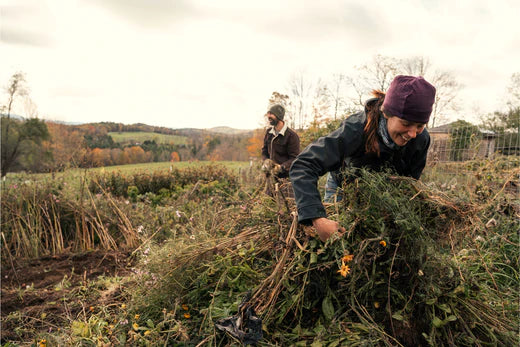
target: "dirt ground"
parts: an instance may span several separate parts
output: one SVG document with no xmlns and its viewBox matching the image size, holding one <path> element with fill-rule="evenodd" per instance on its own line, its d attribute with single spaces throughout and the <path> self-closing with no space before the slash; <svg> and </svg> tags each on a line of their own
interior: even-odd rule
<svg viewBox="0 0 520 347">
<path fill-rule="evenodd" d="M 108 277 L 130 275 L 132 263 L 128 253 L 93 251 L 79 254 L 65 254 L 57 256 L 48 256 L 37 259 L 22 261 L 6 262 L 1 269 L 1 317 L 2 325 L 1 340 L 2 344 L 9 341 L 20 341 L 33 338 L 33 334 L 39 331 L 49 332 L 61 328 L 80 315 L 86 316 L 103 305 L 112 302 L 117 302 L 121 294 L 120 288 L 115 287 L 106 288 L 98 287 L 94 291 L 91 284 L 102 275 Z"/>
</svg>

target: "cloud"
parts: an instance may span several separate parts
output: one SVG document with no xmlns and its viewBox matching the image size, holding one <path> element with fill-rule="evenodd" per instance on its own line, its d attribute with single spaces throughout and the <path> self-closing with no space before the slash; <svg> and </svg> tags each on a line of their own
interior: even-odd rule
<svg viewBox="0 0 520 347">
<path fill-rule="evenodd" d="M 21 0 L 15 4 L 1 6 L 1 17 L 0 38 L 3 43 L 9 44 L 20 45 L 37 46 L 41 47 L 50 46 L 54 41 L 52 36 L 54 24 L 54 19 L 52 14 L 42 1 L 26 0 Z"/>
<path fill-rule="evenodd" d="M 152 28 L 157 28 L 166 27 L 188 19 L 190 17 L 196 15 L 195 9 L 188 1 L 180 0 L 98 0 L 88 1 L 89 4 L 96 4 L 100 8 L 108 11 L 117 17 L 125 20 L 132 24 L 143 27 Z"/>
<path fill-rule="evenodd" d="M 37 46 L 43 47 L 50 46 L 53 42 L 52 38 L 40 32 L 25 31 L 18 28 L 7 28 L 3 27 L 0 34 L 1 41 L 7 44 Z"/>
</svg>

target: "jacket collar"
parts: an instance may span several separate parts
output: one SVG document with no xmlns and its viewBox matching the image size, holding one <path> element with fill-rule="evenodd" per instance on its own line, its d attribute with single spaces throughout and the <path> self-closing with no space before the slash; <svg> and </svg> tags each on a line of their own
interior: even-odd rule
<svg viewBox="0 0 520 347">
<path fill-rule="evenodd" d="M 284 123 L 284 125 L 282 129 L 280 130 L 279 134 L 283 136 L 284 136 L 287 129 L 288 128 L 286 123 Z M 276 136 L 276 133 L 274 127 L 275 126 L 271 127 L 270 131 L 269 132 L 274 135 Z"/>
</svg>

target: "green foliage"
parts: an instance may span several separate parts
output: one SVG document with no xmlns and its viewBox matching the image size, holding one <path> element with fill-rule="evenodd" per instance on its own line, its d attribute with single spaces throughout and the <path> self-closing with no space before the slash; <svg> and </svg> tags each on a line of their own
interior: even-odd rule
<svg viewBox="0 0 520 347">
<path fill-rule="evenodd" d="M 468 122 L 461 120 L 459 120 L 451 124 L 450 135 L 450 159 L 456 161 L 460 161 L 464 159 L 469 159 L 464 157 L 465 152 L 470 148 L 474 147 L 476 143 L 480 140 L 480 132 L 477 126 L 475 126 Z"/>
<path fill-rule="evenodd" d="M 341 124 L 344 119 L 339 119 L 333 120 L 328 121 L 323 124 L 316 124 L 304 130 L 300 135 L 300 141 L 302 149 L 320 137 L 324 136 L 337 129 Z"/>
<path fill-rule="evenodd" d="M 89 190 L 93 193 L 109 192 L 116 196 L 129 197 L 131 193 L 133 198 L 136 198 L 138 193 L 142 195 L 147 193 L 167 195 L 174 193 L 179 193 L 185 189 L 190 188 L 196 194 L 208 195 L 215 194 L 226 195 L 231 194 L 237 190 L 238 186 L 238 177 L 224 166 L 220 165 L 209 165 L 197 168 L 193 167 L 182 169 L 173 168 L 168 172 L 157 171 L 150 173 L 138 173 L 131 175 L 126 175 L 119 172 L 100 173 L 95 175 L 90 182 L 89 186 Z"/>
<path fill-rule="evenodd" d="M 43 140 L 49 139 L 49 133 L 46 125 L 44 121 L 34 118 L 23 120 L 19 120 L 2 116 L 1 121 L 2 136 L 1 137 L 1 176 L 3 177 L 12 169 L 18 167 L 18 169 L 28 167 L 35 161 L 41 161 L 46 155 L 35 157 L 31 155 L 38 151 Z"/>
<path fill-rule="evenodd" d="M 453 196 L 449 197 L 409 179 L 362 172 L 354 182 L 343 187 L 348 198 L 339 208 L 338 220 L 350 231 L 343 237 L 325 244 L 313 238 L 298 236 L 299 247 L 292 246 L 277 287 L 264 286 L 280 260 L 283 249 L 272 236 L 276 226 L 271 222 L 275 216 L 264 214 L 269 205 L 252 204 L 261 207 L 249 210 L 247 219 L 258 220 L 248 231 L 216 217 L 218 222 L 229 225 L 238 232 L 221 234 L 217 228 L 204 229 L 205 233 L 196 233 L 193 239 L 176 239 L 154 248 L 145 259 L 147 276 L 143 278 L 143 286 L 133 294 L 137 310 L 145 310 L 152 320 L 159 316 L 162 309 L 173 310 L 183 303 L 190 307 L 191 318 L 185 322 L 186 333 L 193 344 L 213 334 L 213 321 L 235 314 L 240 299 L 251 289 L 258 300 L 251 303 L 262 309 L 266 297 L 276 299 L 259 312 L 265 328 L 265 344 L 290 345 L 339 341 L 343 344 L 414 345 L 471 345 L 498 342 L 507 345 L 515 342 L 515 289 L 519 285 L 517 245 L 519 236 L 513 232 L 519 225 L 508 216 L 512 208 L 511 201 L 477 212 L 472 204 Z M 499 228 L 493 231 L 494 237 L 489 237 L 489 230 L 475 217 L 475 213 L 489 219 L 491 210 Z M 344 278 L 340 272 L 343 264 L 350 267 Z M 152 291 L 148 282 L 153 274 L 156 280 Z M 288 228 L 290 220 L 282 217 L 282 224 Z M 347 254 L 353 254 L 353 260 L 344 259 Z M 492 242 L 483 243 L 484 235 Z"/>
<path fill-rule="evenodd" d="M 158 144 L 187 144 L 187 137 L 183 136 L 168 134 L 163 134 L 152 132 L 109 132 L 108 134 L 116 143 L 127 144 L 143 143 L 146 141 L 153 141 Z"/>
<path fill-rule="evenodd" d="M 190 345 L 206 344 L 229 345 L 236 343 L 214 328 L 217 319 L 235 315 L 242 299 L 249 291 L 254 295 L 249 302 L 263 321 L 264 337 L 259 346 L 311 345 L 318 346 L 362 345 L 513 345 L 517 341 L 519 272 L 518 197 L 509 191 L 520 163 L 506 156 L 493 161 L 474 161 L 456 164 L 478 182 L 478 190 L 436 188 L 436 182 L 424 184 L 408 178 L 397 178 L 384 173 L 357 172 L 355 179 L 343 187 L 346 198 L 342 203 L 327 206 L 329 215 L 348 230 L 344 236 L 324 243 L 311 235 L 312 230 L 299 226 L 291 238 L 293 216 L 285 213 L 270 196 L 251 194 L 259 187 L 240 185 L 232 170 L 198 167 L 174 173 L 107 173 L 97 170 L 97 190 L 83 190 L 85 199 L 79 200 L 81 187 L 69 190 L 63 181 L 56 180 L 40 192 L 13 186 L 8 187 L 7 204 L 2 203 L 2 216 L 23 216 L 18 220 L 3 220 L 2 230 L 14 255 L 13 236 L 22 237 L 21 229 L 11 232 L 7 229 L 26 220 L 41 221 L 32 230 L 46 230 L 48 222 L 45 218 L 35 218 L 39 206 L 53 206 L 61 220 L 87 225 L 94 246 L 106 241 L 100 223 L 120 246 L 136 238 L 133 255 L 139 258 L 124 292 L 128 299 L 124 304 L 112 302 L 86 316 L 72 317 L 69 329 L 44 335 L 47 341 L 65 344 Z M 62 230 L 75 230 L 74 225 L 62 224 Z M 36 239 L 44 234 L 33 233 L 27 239 Z M 34 203 L 28 198 L 31 194 L 39 197 Z"/>
</svg>

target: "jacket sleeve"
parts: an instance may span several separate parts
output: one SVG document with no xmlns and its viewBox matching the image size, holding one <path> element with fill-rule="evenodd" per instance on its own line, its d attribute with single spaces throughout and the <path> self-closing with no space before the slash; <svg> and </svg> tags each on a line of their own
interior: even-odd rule
<svg viewBox="0 0 520 347">
<path fill-rule="evenodd" d="M 262 149 L 262 160 L 268 159 L 270 157 L 268 151 L 268 132 L 266 132 L 264 136 L 264 143 Z"/>
<path fill-rule="evenodd" d="M 289 141 L 287 145 L 287 154 L 289 158 L 289 159 L 282 163 L 281 165 L 284 170 L 284 171 L 288 172 L 291 166 L 291 165 L 299 154 L 300 152 L 300 140 L 298 134 L 295 132 L 291 132 L 290 135 Z"/>
<path fill-rule="evenodd" d="M 290 170 L 290 176 L 295 196 L 298 212 L 298 218 L 300 223 L 308 225 L 312 224 L 312 219 L 322 217 L 326 217 L 326 211 L 321 201 L 321 197 L 317 185 L 319 177 L 330 171 L 340 169 L 345 157 L 350 155 L 356 151 L 363 142 L 363 122 L 359 122 L 350 121 L 350 116 L 339 128 L 328 135 L 320 138 L 306 147 L 293 163 Z"/>
<path fill-rule="evenodd" d="M 412 158 L 410 165 L 410 173 L 413 178 L 419 179 L 423 171 L 426 164 L 427 159 L 427 155 L 431 140 L 429 134 L 426 129 L 425 129 L 422 135 L 421 140 L 422 140 Z"/>
</svg>

